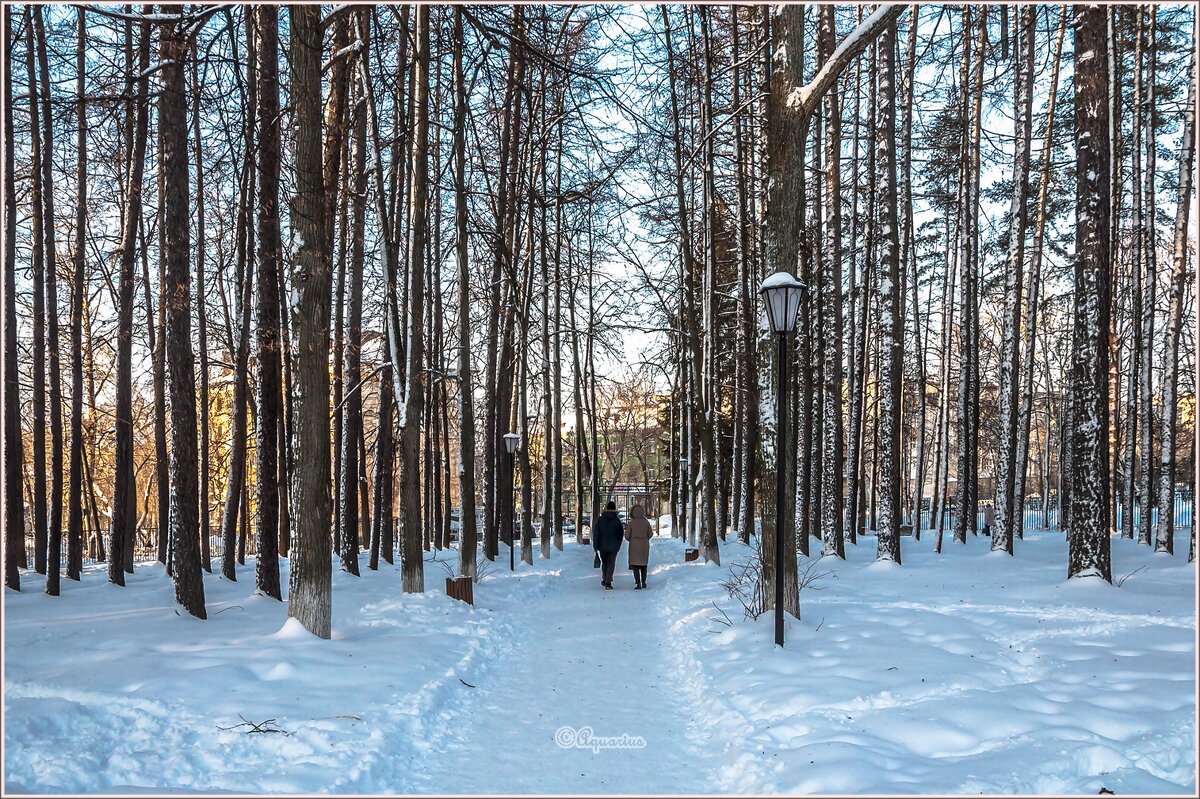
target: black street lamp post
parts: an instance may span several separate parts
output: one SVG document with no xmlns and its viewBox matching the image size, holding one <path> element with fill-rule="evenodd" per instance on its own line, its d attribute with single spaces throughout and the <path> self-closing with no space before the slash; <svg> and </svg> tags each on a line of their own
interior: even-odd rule
<svg viewBox="0 0 1200 799">
<path fill-rule="evenodd" d="M 762 282 L 759 292 L 762 296 L 771 328 L 776 335 L 778 365 L 776 395 L 776 440 L 775 444 L 776 472 L 775 562 L 774 577 L 775 644 L 782 647 L 784 643 L 783 592 L 783 572 L 784 550 L 782 525 L 784 498 L 784 450 L 786 438 L 786 404 L 784 399 L 789 379 L 788 374 L 789 361 L 788 348 L 789 335 L 795 330 L 801 293 L 806 287 L 792 275 L 785 272 L 777 272 Z"/>
<path fill-rule="evenodd" d="M 515 479 L 514 456 L 519 446 L 521 438 L 517 433 L 508 433 L 503 436 L 508 458 L 508 467 L 510 478 L 513 482 L 512 488 L 515 492 Z M 515 571 L 515 507 L 511 491 L 508 504 L 509 520 L 510 571 Z"/>
</svg>

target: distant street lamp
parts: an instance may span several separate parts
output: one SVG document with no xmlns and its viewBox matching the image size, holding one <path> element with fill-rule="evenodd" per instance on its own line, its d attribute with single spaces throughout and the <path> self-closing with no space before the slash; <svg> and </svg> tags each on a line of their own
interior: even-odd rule
<svg viewBox="0 0 1200 799">
<path fill-rule="evenodd" d="M 681 513 L 680 536 L 686 543 L 688 538 L 687 533 L 688 486 L 689 480 L 688 469 L 691 461 L 685 457 L 679 459 L 679 464 L 682 478 L 683 494 L 681 505 Z"/>
<path fill-rule="evenodd" d="M 782 647 L 784 642 L 783 593 L 783 567 L 784 553 L 782 524 L 784 500 L 784 443 L 786 439 L 786 418 L 784 396 L 787 389 L 789 360 L 788 349 L 789 335 L 795 330 L 801 294 L 806 287 L 792 275 L 781 271 L 765 279 L 759 288 L 772 331 L 776 334 L 778 368 L 775 404 L 777 417 L 775 450 L 776 464 L 775 570 L 775 644 Z"/>
<path fill-rule="evenodd" d="M 514 457 L 522 438 L 516 433 L 508 433 L 503 436 L 508 458 L 508 467 L 510 478 L 514 485 L 509 487 L 515 491 L 515 478 Z M 511 489 L 508 504 L 509 514 L 510 571 L 515 571 L 515 509 Z"/>
</svg>

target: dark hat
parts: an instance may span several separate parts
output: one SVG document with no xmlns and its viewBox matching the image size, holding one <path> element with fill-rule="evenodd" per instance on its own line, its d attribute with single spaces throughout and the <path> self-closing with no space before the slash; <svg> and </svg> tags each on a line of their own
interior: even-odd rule
<svg viewBox="0 0 1200 799">
<path fill-rule="evenodd" d="M 609 500 L 606 505 L 606 510 L 616 510 L 615 501 Z"/>
</svg>

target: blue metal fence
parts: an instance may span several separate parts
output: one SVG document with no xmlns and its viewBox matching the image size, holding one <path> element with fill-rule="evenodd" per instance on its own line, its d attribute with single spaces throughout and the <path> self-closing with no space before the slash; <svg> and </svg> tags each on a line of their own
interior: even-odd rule
<svg viewBox="0 0 1200 799">
<path fill-rule="evenodd" d="M 1056 529 L 1060 527 L 1060 512 L 1056 499 L 1046 506 L 1039 500 L 1026 501 L 1026 506 L 1023 511 L 1023 526 L 1025 530 Z M 1175 491 L 1173 507 L 1175 529 L 1189 529 L 1193 526 L 1194 500 L 1188 487 L 1180 486 Z M 929 508 L 920 513 L 921 531 L 933 529 L 932 512 Z M 953 528 L 956 508 L 948 507 L 944 523 L 946 531 Z M 1125 509 L 1119 506 L 1112 526 L 1116 529 L 1121 529 Z M 981 504 L 976 521 L 976 529 L 982 529 L 984 516 L 983 506 Z M 1156 507 L 1152 512 L 1151 526 L 1158 524 L 1159 511 Z M 1140 523 L 1140 509 L 1135 507 L 1133 513 L 1135 527 Z M 905 524 L 912 524 L 911 511 L 905 518 Z"/>
</svg>

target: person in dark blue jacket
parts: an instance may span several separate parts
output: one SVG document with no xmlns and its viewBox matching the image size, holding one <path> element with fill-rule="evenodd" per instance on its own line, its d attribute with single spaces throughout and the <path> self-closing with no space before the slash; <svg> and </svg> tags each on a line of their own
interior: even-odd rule
<svg viewBox="0 0 1200 799">
<path fill-rule="evenodd" d="M 616 559 L 624 540 L 624 526 L 617 514 L 615 502 L 609 500 L 604 511 L 596 521 L 592 531 L 593 547 L 601 559 L 602 567 L 602 585 L 609 590 L 613 589 L 612 583 Z"/>
</svg>

